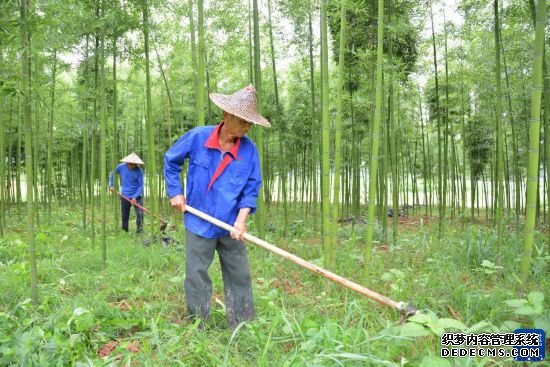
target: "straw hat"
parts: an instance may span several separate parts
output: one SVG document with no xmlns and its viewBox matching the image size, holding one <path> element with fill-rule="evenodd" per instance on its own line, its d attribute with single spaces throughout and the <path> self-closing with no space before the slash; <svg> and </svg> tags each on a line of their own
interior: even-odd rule
<svg viewBox="0 0 550 367">
<path fill-rule="evenodd" d="M 226 95 L 215 93 L 210 93 L 209 97 L 218 107 L 227 112 L 251 123 L 257 124 L 265 127 L 269 127 L 271 126 L 268 120 L 262 116 L 257 111 L 257 101 L 255 88 L 251 85 L 250 85 L 230 95 Z"/>
<path fill-rule="evenodd" d="M 124 163 L 141 164 L 145 164 L 136 153 L 132 153 L 131 154 L 127 156 L 120 160 L 120 162 Z"/>
</svg>

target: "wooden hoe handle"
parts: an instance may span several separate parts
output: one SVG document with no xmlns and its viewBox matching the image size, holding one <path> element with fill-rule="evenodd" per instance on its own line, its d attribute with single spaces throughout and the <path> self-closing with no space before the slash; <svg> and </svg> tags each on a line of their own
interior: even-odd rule
<svg viewBox="0 0 550 367">
<path fill-rule="evenodd" d="M 147 213 L 152 215 L 152 216 L 156 218 L 158 217 L 154 214 L 148 209 L 136 203 L 133 205 Z M 116 192 L 118 196 L 122 198 L 131 203 L 131 199 L 122 194 L 118 192 Z M 169 223 L 161 218 L 158 218 L 160 222 L 166 224 Z"/>
<path fill-rule="evenodd" d="M 417 310 L 403 302 L 398 302 L 394 301 L 389 298 L 362 286 L 350 280 L 322 268 L 286 251 L 248 233 L 244 233 L 243 237 L 250 242 L 295 263 L 340 285 L 357 292 L 384 305 L 391 307 L 400 311 L 406 317 L 416 314 Z M 230 232 L 234 230 L 234 227 L 196 209 L 186 204 L 185 210 L 194 215 Z"/>
</svg>

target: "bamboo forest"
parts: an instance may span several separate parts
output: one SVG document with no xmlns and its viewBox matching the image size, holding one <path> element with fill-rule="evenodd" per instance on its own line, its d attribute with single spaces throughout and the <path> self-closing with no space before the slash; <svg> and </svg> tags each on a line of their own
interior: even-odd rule
<svg viewBox="0 0 550 367">
<path fill-rule="evenodd" d="M 0 0 L 0 366 L 445 366 L 548 366 L 550 350 L 550 72 L 550 4 L 545 0 Z"/>
</svg>

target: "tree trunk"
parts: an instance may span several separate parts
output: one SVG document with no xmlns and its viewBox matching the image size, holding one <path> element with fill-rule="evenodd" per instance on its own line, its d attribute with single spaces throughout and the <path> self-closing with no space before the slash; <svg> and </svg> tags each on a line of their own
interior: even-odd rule
<svg viewBox="0 0 550 367">
<path fill-rule="evenodd" d="M 118 105 L 117 82 L 117 41 L 118 39 L 116 35 L 113 39 L 113 63 L 112 65 L 113 71 L 113 131 L 112 158 L 110 166 L 113 173 L 113 179 L 114 187 L 118 189 L 118 176 L 115 172 L 119 159 L 118 152 L 118 129 L 117 125 Z M 119 228 L 120 219 L 119 200 L 117 195 L 112 195 L 113 223 L 113 228 L 116 233 Z"/>
<path fill-rule="evenodd" d="M 399 204 L 398 159 L 397 150 L 397 132 L 394 109 L 394 88 L 393 41 L 392 43 L 393 36 L 389 35 L 388 47 L 390 68 L 389 85 L 389 128 L 388 132 L 390 135 L 391 152 L 392 184 L 392 205 L 393 209 L 392 226 L 392 240 L 393 246 L 397 244 L 398 230 Z M 389 27 L 392 27 L 392 5 L 390 0 L 388 7 L 388 19 Z M 387 218 L 387 214 L 384 212 L 385 218 Z"/>
<path fill-rule="evenodd" d="M 91 219 L 92 245 L 95 246 L 95 231 L 96 191 L 96 161 L 97 157 L 96 152 L 96 134 L 95 127 L 97 124 L 98 109 L 99 71 L 99 43 L 100 41 L 97 32 L 95 36 L 94 61 L 94 95 L 93 118 L 93 122 L 90 127 L 91 150 L 90 157 L 90 197 Z M 96 18 L 99 22 L 100 17 L 99 6 L 96 6 Z"/>
<path fill-rule="evenodd" d="M 4 121 L 0 119 L 0 184 L 0 213 L 3 213 L 0 217 L 0 236 L 1 238 L 4 234 L 6 206 L 6 199 L 5 190 L 6 186 L 5 173 L 5 164 L 6 160 L 5 153 L 5 140 L 9 137 L 5 136 Z M 4 97 L 1 106 L 5 108 L 8 97 Z M 0 66 L 3 64 L 0 60 Z"/>
<path fill-rule="evenodd" d="M 311 126 L 310 131 L 312 144 L 311 147 L 312 182 L 312 204 L 311 202 L 313 221 L 313 226 L 314 230 L 318 230 L 318 226 L 317 213 L 319 213 L 318 202 L 318 173 L 319 141 L 320 143 L 318 132 L 319 132 L 316 108 L 314 68 L 313 47 L 313 35 L 311 13 L 311 2 L 308 1 L 308 6 L 310 6 L 310 10 L 308 13 L 308 29 L 309 63 L 311 110 Z"/>
<path fill-rule="evenodd" d="M 88 99 L 86 95 L 84 105 L 84 122 L 82 128 L 82 140 L 81 183 L 82 227 L 85 231 L 86 227 L 87 213 L 86 211 L 87 205 L 87 193 L 86 188 L 90 186 L 87 185 L 88 181 L 87 175 L 88 153 L 87 155 L 88 147 Z M 88 76 L 89 44 L 89 36 L 87 33 L 86 37 L 85 54 L 85 59 L 86 61 L 84 74 L 87 81 Z"/>
<path fill-rule="evenodd" d="M 203 0 L 198 0 L 197 4 L 198 10 L 198 45 L 197 68 L 197 89 L 196 93 L 197 111 L 197 126 L 201 126 L 205 125 L 205 85 L 205 50 L 204 31 Z"/>
<path fill-rule="evenodd" d="M 544 29 L 546 19 L 545 0 L 538 0 L 536 10 L 536 19 L 535 36 L 533 66 L 533 84 L 531 98 L 531 114 L 529 130 L 529 156 L 527 176 L 527 189 L 526 216 L 524 232 L 523 252 L 520 265 L 520 277 L 523 282 L 527 280 L 529 273 L 533 247 L 534 235 L 536 219 L 536 201 L 538 196 L 539 151 L 540 131 L 541 118 L 540 118 L 543 82 L 542 76 L 543 72 Z"/>
<path fill-rule="evenodd" d="M 421 128 L 422 145 L 423 167 L 423 179 L 424 197 L 425 211 L 425 215 L 428 216 L 429 212 L 430 201 L 429 198 L 431 194 L 431 190 L 428 190 L 429 180 L 429 171 L 427 166 L 428 162 L 428 158 L 426 152 L 426 146 L 430 143 L 425 141 L 429 139 L 427 139 L 427 134 L 424 133 L 424 121 L 423 116 L 421 95 L 419 91 L 418 95 L 419 103 L 420 124 Z"/>
<path fill-rule="evenodd" d="M 103 263 L 106 264 L 107 249 L 106 234 L 107 210 L 107 144 L 106 140 L 107 130 L 107 116 L 105 96 L 105 73 L 104 69 L 105 61 L 105 47 L 104 43 L 105 35 L 105 31 L 104 26 L 101 27 L 100 44 L 99 77 L 99 87 L 100 117 L 100 151 L 99 155 L 100 163 L 100 198 L 101 220 L 101 237 L 102 259 Z M 102 1 L 101 6 L 101 14 L 103 19 L 104 13 L 104 4 Z"/>
<path fill-rule="evenodd" d="M 271 14 L 271 0 L 268 0 L 268 20 L 270 43 L 272 67 L 274 88 L 275 104 L 277 116 L 273 118 L 274 122 L 278 125 L 278 142 L 279 178 L 280 190 L 277 191 L 281 194 L 282 192 L 282 197 L 284 213 L 284 227 L 283 232 L 285 236 L 287 235 L 288 225 L 288 211 L 287 188 L 287 179 L 286 160 L 284 157 L 283 142 L 285 130 L 286 132 L 285 122 L 282 116 L 282 112 L 280 106 L 277 76 L 275 52 L 273 40 L 273 36 Z M 281 204 L 279 200 L 277 204 Z"/>
<path fill-rule="evenodd" d="M 437 123 L 438 153 L 438 172 L 437 195 L 437 199 L 439 211 L 439 228 L 438 226 L 439 239 L 441 239 L 443 235 L 443 229 L 445 217 L 445 209 L 443 204 L 444 200 L 443 198 L 442 169 L 442 150 L 441 143 L 442 139 L 441 132 L 440 111 L 439 100 L 439 86 L 437 62 L 437 57 L 433 17 L 432 5 L 430 1 L 430 14 L 432 35 L 433 57 L 435 75 L 436 109 Z"/>
<path fill-rule="evenodd" d="M 321 0 L 321 16 L 320 20 L 321 34 L 321 53 L 320 57 L 321 67 L 321 121 L 322 129 L 321 133 L 322 139 L 321 176 L 322 217 L 322 229 L 324 253 L 324 263 L 326 268 L 334 269 L 334 264 L 331 257 L 332 250 L 330 234 L 331 230 L 330 195 L 330 134 L 329 111 L 328 46 L 327 14 L 328 0 Z"/>
<path fill-rule="evenodd" d="M 257 110 L 260 115 L 262 112 L 262 94 L 261 75 L 260 52 L 260 40 L 259 25 L 258 4 L 258 0 L 253 0 L 253 19 L 254 41 L 254 75 L 255 87 L 257 95 Z M 265 204 L 264 200 L 265 194 L 265 185 L 260 190 L 257 200 L 256 222 L 258 231 L 260 237 L 265 237 Z M 255 132 L 257 148 L 260 156 L 260 163 L 264 176 L 265 174 L 264 149 L 263 135 L 263 131 L 261 127 L 258 127 Z"/>
<path fill-rule="evenodd" d="M 37 271 L 35 241 L 35 234 L 34 221 L 35 215 L 34 210 L 34 179 L 32 150 L 32 111 L 31 113 L 32 99 L 31 92 L 32 90 L 30 56 L 31 38 L 28 27 L 27 19 L 27 15 L 30 5 L 28 0 L 19 0 L 20 10 L 21 66 L 21 83 L 23 98 L 23 117 L 25 132 L 25 153 L 26 181 L 27 219 L 27 239 L 29 247 L 29 253 L 31 284 L 31 295 L 35 304 L 38 304 Z"/>
<path fill-rule="evenodd" d="M 199 125 L 198 124 L 199 119 L 198 108 L 199 108 L 198 95 L 199 84 L 198 77 L 199 73 L 198 66 L 196 46 L 195 35 L 195 30 L 193 8 L 193 0 L 188 0 L 189 12 L 189 26 L 190 30 L 191 52 L 191 56 L 193 68 L 193 79 L 194 89 L 193 87 L 196 108 L 195 115 L 195 124 Z M 202 0 L 201 1 L 200 5 L 202 8 Z"/>
<path fill-rule="evenodd" d="M 151 232 L 154 239 L 159 227 L 158 224 L 159 207 L 157 198 L 158 196 L 156 188 L 157 183 L 156 180 L 157 169 L 156 164 L 156 149 L 154 137 L 154 130 L 152 112 L 151 87 L 150 65 L 149 48 L 149 17 L 148 0 L 143 0 L 143 27 L 144 41 L 145 63 L 146 85 L 146 125 L 148 172 L 149 199 L 152 213 L 155 215 L 151 217 Z M 202 9 L 199 9 L 199 22 L 201 21 Z M 199 7 L 202 8 L 202 0 L 199 0 Z M 199 29 L 203 25 L 199 23 Z M 200 53 L 200 45 L 199 47 L 199 55 Z"/>
<path fill-rule="evenodd" d="M 19 204 L 22 200 L 21 177 L 21 159 L 22 139 L 23 123 L 22 118 L 24 114 L 23 108 L 24 99 L 20 96 L 18 96 L 18 115 L 17 139 L 16 162 L 15 172 L 16 184 L 16 202 Z M 23 90 L 25 86 L 19 85 L 20 89 Z M 25 0 L 18 0 L 23 1 Z"/>
<path fill-rule="evenodd" d="M 343 109 L 343 94 L 345 54 L 347 32 L 346 15 L 346 8 L 345 1 L 340 1 L 341 10 L 340 21 L 340 33 L 339 48 L 338 71 L 337 94 L 337 108 L 335 124 L 335 139 L 334 178 L 332 211 L 332 220 L 333 228 L 331 232 L 332 239 L 331 240 L 328 264 L 329 262 L 335 269 L 336 263 L 336 254 L 340 199 L 342 151 L 342 131 Z"/>
<path fill-rule="evenodd" d="M 445 13 L 443 13 L 444 32 L 445 70 L 445 113 L 444 138 L 443 161 L 443 171 L 441 199 L 440 208 L 441 206 L 441 215 L 442 221 L 445 219 L 447 210 L 447 189 L 449 176 L 448 172 L 449 170 L 448 145 L 450 133 L 449 124 L 450 126 L 449 117 L 449 91 L 448 64 L 447 39 L 447 27 L 445 19 Z M 440 110 L 438 108 L 438 115 L 440 114 Z M 440 236 L 442 235 L 440 231 Z"/>
<path fill-rule="evenodd" d="M 375 223 L 374 222 L 375 212 L 376 180 L 378 169 L 378 154 L 380 139 L 380 126 L 382 117 L 383 99 L 383 48 L 384 26 L 384 0 L 378 0 L 378 24 L 376 72 L 376 89 L 375 112 L 375 116 L 372 129 L 371 157 L 369 175 L 368 211 L 367 222 L 366 243 L 364 255 L 365 263 L 365 276 L 367 276 L 372 253 L 372 247 Z"/>
<path fill-rule="evenodd" d="M 51 181 L 53 162 L 52 150 L 53 142 L 53 129 L 55 113 L 55 90 L 56 82 L 57 60 L 57 51 L 55 48 L 53 54 L 52 81 L 50 95 L 51 100 L 50 107 L 50 117 L 48 127 L 47 149 L 46 170 L 46 192 L 47 212 L 48 222 L 51 223 L 51 204 L 53 197 L 52 193 L 53 191 L 53 187 Z"/>
<path fill-rule="evenodd" d="M 497 246 L 496 250 L 497 254 L 497 263 L 500 263 L 501 256 L 500 253 L 502 246 L 504 234 L 504 219 L 503 215 L 504 197 L 504 186 L 503 182 L 504 166 L 504 151 L 503 147 L 504 137 L 503 128 L 501 118 L 502 114 L 501 97 L 501 86 L 500 53 L 500 40 L 499 42 L 500 32 L 498 6 L 498 0 L 494 0 L 494 6 L 495 28 L 494 32 L 495 40 L 495 56 L 496 78 L 496 113 L 497 135 L 497 145 L 496 149 L 497 161 L 497 172 L 496 176 L 497 184 L 497 206 L 496 210 L 497 240 Z"/>
</svg>

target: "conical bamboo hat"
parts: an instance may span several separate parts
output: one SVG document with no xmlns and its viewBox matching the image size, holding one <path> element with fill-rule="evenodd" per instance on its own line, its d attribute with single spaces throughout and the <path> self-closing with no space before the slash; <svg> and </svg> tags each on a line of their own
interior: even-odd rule
<svg viewBox="0 0 550 367">
<path fill-rule="evenodd" d="M 145 164 L 136 153 L 131 153 L 131 154 L 127 156 L 120 160 L 120 162 L 125 163 L 139 164 L 143 165 Z"/>
<path fill-rule="evenodd" d="M 257 101 L 255 88 L 251 85 L 250 85 L 230 95 L 226 95 L 215 93 L 210 93 L 209 97 L 218 107 L 227 112 L 251 123 L 257 124 L 265 127 L 269 127 L 271 126 L 268 120 L 262 116 L 257 111 Z"/>
</svg>

